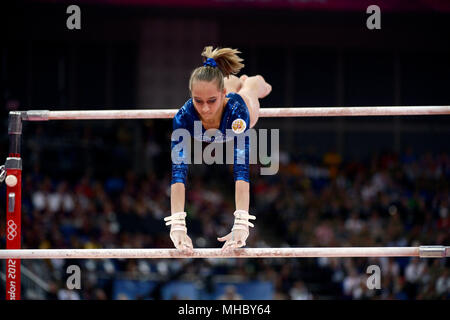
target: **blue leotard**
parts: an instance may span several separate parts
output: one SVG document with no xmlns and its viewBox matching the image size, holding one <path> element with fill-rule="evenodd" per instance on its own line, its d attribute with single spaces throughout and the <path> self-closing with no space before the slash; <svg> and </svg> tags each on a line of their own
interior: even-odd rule
<svg viewBox="0 0 450 320">
<path fill-rule="evenodd" d="M 234 144 L 234 162 L 233 166 L 234 180 L 243 180 L 249 183 L 249 138 L 245 138 L 244 149 L 241 144 L 239 145 L 236 140 L 238 135 L 243 134 L 250 128 L 250 122 L 248 109 L 244 101 L 240 95 L 236 93 L 229 93 L 225 96 L 229 99 L 224 109 L 219 129 L 223 136 L 223 141 L 215 140 L 204 134 L 206 130 L 202 127 L 202 132 L 201 136 L 194 136 L 194 121 L 201 121 L 194 107 L 192 98 L 187 101 L 179 110 L 173 119 L 173 130 L 182 128 L 188 130 L 191 135 L 195 139 L 207 142 L 225 142 L 232 138 L 226 136 L 226 130 L 236 129 L 233 139 L 235 139 Z M 179 182 L 186 184 L 187 170 L 188 166 L 187 162 L 182 160 L 180 164 L 172 163 L 172 177 L 171 184 Z M 172 149 L 183 140 L 181 138 L 176 141 L 172 141 L 171 146 Z M 180 159 L 184 159 L 183 152 L 179 152 Z M 237 158 L 243 159 L 238 163 Z"/>
</svg>

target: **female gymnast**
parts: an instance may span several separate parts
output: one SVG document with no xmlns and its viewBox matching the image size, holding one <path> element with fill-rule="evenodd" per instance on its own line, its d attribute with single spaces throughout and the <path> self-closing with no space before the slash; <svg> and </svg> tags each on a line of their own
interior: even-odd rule
<svg viewBox="0 0 450 320">
<path fill-rule="evenodd" d="M 227 129 L 233 130 L 235 136 L 242 134 L 257 123 L 260 108 L 259 99 L 266 97 L 271 92 L 272 88 L 260 75 L 249 77 L 243 74 L 239 79 L 236 75 L 244 66 L 238 50 L 229 48 L 217 48 L 213 50 L 213 46 L 207 46 L 202 53 L 203 65 L 193 70 L 189 83 L 191 98 L 182 106 L 173 119 L 173 130 L 181 128 L 188 130 L 193 137 L 194 130 L 194 121 L 201 121 L 203 134 L 207 129 L 218 129 L 224 137 Z M 234 144 L 234 162 L 233 169 L 235 184 L 235 201 L 236 207 L 234 224 L 230 233 L 217 239 L 224 243 L 222 249 L 226 250 L 245 246 L 249 231 L 249 226 L 254 226 L 248 219 L 255 219 L 255 216 L 249 215 L 249 167 L 248 160 L 249 144 L 246 138 L 245 150 L 240 150 L 238 144 Z M 165 218 L 166 225 L 170 225 L 170 237 L 177 249 L 192 254 L 193 244 L 187 233 L 184 208 L 185 204 L 185 186 L 187 171 L 187 163 L 183 161 L 178 164 L 172 163 L 171 198 L 171 215 Z M 244 164 L 237 163 L 237 154 L 245 154 L 246 160 Z M 177 144 L 181 141 L 172 141 L 172 150 Z M 180 151 L 180 157 L 185 156 Z"/>
</svg>

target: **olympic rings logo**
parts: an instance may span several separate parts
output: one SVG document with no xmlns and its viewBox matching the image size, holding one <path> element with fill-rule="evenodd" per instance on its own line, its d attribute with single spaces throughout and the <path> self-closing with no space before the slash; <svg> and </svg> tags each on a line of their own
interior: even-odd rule
<svg viewBox="0 0 450 320">
<path fill-rule="evenodd" d="M 7 225 L 7 239 L 11 241 L 17 236 L 17 226 L 13 220 L 8 220 Z"/>
</svg>

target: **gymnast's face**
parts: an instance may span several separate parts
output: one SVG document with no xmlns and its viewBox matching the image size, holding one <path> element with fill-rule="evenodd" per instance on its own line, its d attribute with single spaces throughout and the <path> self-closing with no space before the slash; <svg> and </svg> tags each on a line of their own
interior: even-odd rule
<svg viewBox="0 0 450 320">
<path fill-rule="evenodd" d="M 224 88 L 221 92 L 218 87 L 215 81 L 210 82 L 202 81 L 194 81 L 192 84 L 192 89 L 191 93 L 193 101 L 194 106 L 199 115 L 201 120 L 208 122 L 213 122 L 217 121 L 220 117 L 223 108 L 225 97 L 226 90 Z"/>
</svg>

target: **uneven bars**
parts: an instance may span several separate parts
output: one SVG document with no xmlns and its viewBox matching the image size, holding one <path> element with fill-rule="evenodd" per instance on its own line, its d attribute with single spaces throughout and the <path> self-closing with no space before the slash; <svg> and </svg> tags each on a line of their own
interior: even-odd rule
<svg viewBox="0 0 450 320">
<path fill-rule="evenodd" d="M 342 116 L 388 116 L 411 115 L 443 115 L 450 114 L 450 106 L 372 106 L 368 107 L 299 107 L 267 108 L 261 107 L 259 117 L 319 117 Z M 21 113 L 22 120 L 31 121 L 66 120 L 95 120 L 118 119 L 156 119 L 173 118 L 178 111 L 177 109 L 132 109 L 128 110 L 90 110 L 68 111 L 35 110 L 23 111 L 11 111 Z"/>
<path fill-rule="evenodd" d="M 194 249 L 193 254 L 191 255 L 180 252 L 176 249 L 13 249 L 15 250 L 7 249 L 0 250 L 0 259 L 98 259 L 121 258 L 132 259 L 147 258 L 151 259 L 172 258 L 302 258 L 325 257 L 410 257 L 433 258 L 441 258 L 448 257 L 450 252 L 450 247 L 440 246 L 421 246 L 419 247 L 323 247 L 314 248 L 310 247 L 306 248 L 241 248 L 232 250 L 227 252 L 220 249 L 207 248 L 205 249 Z"/>
</svg>

